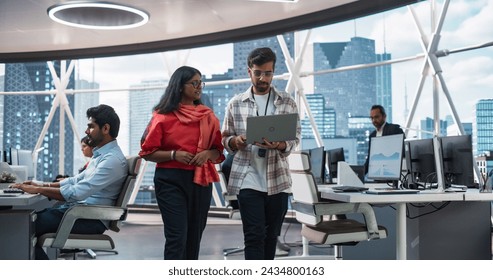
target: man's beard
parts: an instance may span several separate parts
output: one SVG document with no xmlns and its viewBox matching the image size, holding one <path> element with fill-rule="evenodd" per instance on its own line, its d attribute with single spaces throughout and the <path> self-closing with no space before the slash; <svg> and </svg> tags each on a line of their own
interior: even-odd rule
<svg viewBox="0 0 493 280">
<path fill-rule="evenodd" d="M 269 83 L 261 82 L 257 82 L 254 86 L 258 93 L 265 93 L 270 89 L 270 85 Z"/>
</svg>

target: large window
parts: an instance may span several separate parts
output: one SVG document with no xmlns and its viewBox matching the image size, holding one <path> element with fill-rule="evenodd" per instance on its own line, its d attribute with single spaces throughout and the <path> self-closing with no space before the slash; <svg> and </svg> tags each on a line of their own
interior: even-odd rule
<svg viewBox="0 0 493 280">
<path fill-rule="evenodd" d="M 296 49 L 301 49 L 305 36 L 309 36 L 309 43 L 302 57 L 301 79 L 304 94 L 313 96 L 308 100 L 324 145 L 327 149 L 344 146 L 349 153 L 351 164 L 364 162 L 368 134 L 373 129 L 367 118 L 372 104 L 382 104 L 388 111 L 387 121 L 409 127 L 408 138 L 419 136 L 418 130 L 430 130 L 421 126 L 421 121 L 438 116 L 450 134 L 457 134 L 452 108 L 456 110 L 459 119 L 473 136 L 474 141 L 482 143 L 483 134 L 474 132 L 476 117 L 476 104 L 481 100 L 490 98 L 493 85 L 493 57 L 491 48 L 470 48 L 493 40 L 493 36 L 488 28 L 492 23 L 491 13 L 493 2 L 481 0 L 471 1 L 457 0 L 452 2 L 448 8 L 441 32 L 438 50 L 451 53 L 438 59 L 441 69 L 435 83 L 432 76 L 437 68 L 423 66 L 426 62 L 417 25 L 420 26 L 430 42 L 442 8 L 442 1 L 438 1 L 434 17 L 430 2 L 426 1 L 413 5 L 411 9 L 406 7 L 375 15 L 295 33 L 282 34 L 292 58 L 297 57 Z M 83 108 L 99 103 L 108 104 L 116 108 L 122 120 L 119 142 L 127 154 L 138 153 L 138 144 L 152 107 L 159 99 L 171 73 L 186 58 L 186 64 L 198 68 L 205 76 L 206 85 L 204 94 L 222 121 L 226 104 L 231 97 L 246 88 L 248 84 L 236 84 L 233 80 L 247 77 L 245 62 L 246 54 L 256 45 L 267 45 L 275 49 L 279 57 L 283 57 L 277 36 L 246 42 L 241 42 L 180 51 L 105 58 L 83 59 L 77 61 L 75 73 L 76 88 L 100 89 L 89 93 L 75 93 L 75 116 L 81 126 L 77 129 L 82 135 L 85 123 Z M 302 149 L 312 148 L 317 145 L 309 121 L 304 121 Z M 4 146 L 12 140 L 13 131 L 4 131 L 3 124 L 6 118 L 2 115 L 2 142 Z M 289 73 L 282 58 L 277 61 L 276 75 Z M 82 160 L 74 142 L 74 171 L 78 168 Z M 276 80 L 276 87 L 285 88 L 288 79 Z M 438 91 L 438 105 L 434 107 L 434 84 Z M 377 67 L 361 67 L 361 65 L 384 63 Z M 449 103 L 444 92 L 443 84 L 451 98 Z M 356 69 L 344 71 L 333 70 L 352 67 Z M 410 112 L 414 112 L 412 120 L 407 121 Z M 4 79 L 0 79 L 0 85 L 3 89 Z M 6 74 L 3 66 L 0 75 Z M 395 63 L 385 64 L 387 60 Z"/>
</svg>

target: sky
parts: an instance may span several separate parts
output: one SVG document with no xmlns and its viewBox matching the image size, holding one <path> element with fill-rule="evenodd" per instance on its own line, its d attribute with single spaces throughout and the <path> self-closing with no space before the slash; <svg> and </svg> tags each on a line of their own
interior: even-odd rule
<svg viewBox="0 0 493 280">
<path fill-rule="evenodd" d="M 80 60 L 78 68 L 79 78 L 97 81 L 102 89 L 125 89 L 144 80 L 166 78 L 179 65 L 186 64 L 200 69 L 202 73 L 208 76 L 223 73 L 233 66 L 233 44 L 227 44 L 188 50 L 130 56 Z M 387 52 L 392 54 L 393 59 L 412 57 L 423 53 L 419 39 L 419 33 L 408 7 L 398 9 L 376 15 L 313 29 L 308 43 L 319 42 L 344 42 L 355 36 L 370 38 L 375 40 L 377 53 Z M 491 47 L 472 51 L 453 54 L 438 60 L 442 70 L 441 74 L 447 86 L 452 101 L 462 122 L 473 122 L 474 106 L 478 99 L 490 98 L 493 85 L 493 51 Z M 493 34 L 490 27 L 493 23 L 493 0 L 453 0 L 448 8 L 440 38 L 439 49 L 453 50 L 493 41 Z M 423 59 L 392 65 L 393 99 L 393 122 L 404 126 L 406 122 L 406 108 L 411 108 L 415 98 L 423 67 Z M 421 96 L 417 102 L 417 109 L 411 127 L 416 127 L 421 119 L 433 116 L 433 88 L 431 75 L 427 73 Z M 100 102 L 114 106 L 121 116 L 128 116 L 128 94 L 124 91 L 100 93 Z M 420 26 L 429 39 L 433 31 L 431 24 L 431 1 L 426 1 L 413 6 Z M 440 115 L 442 119 L 451 114 L 445 95 L 440 89 Z M 310 57 L 305 57 L 302 69 L 306 71 L 312 71 Z M 437 1 L 437 19 L 442 9 L 443 1 Z M 307 31 L 302 31 L 298 33 L 302 43 Z M 305 93 L 311 93 L 309 79 L 305 88 Z M 358 115 L 365 115 L 369 112 L 354 112 Z M 128 136 L 124 134 L 120 138 Z"/>
</svg>

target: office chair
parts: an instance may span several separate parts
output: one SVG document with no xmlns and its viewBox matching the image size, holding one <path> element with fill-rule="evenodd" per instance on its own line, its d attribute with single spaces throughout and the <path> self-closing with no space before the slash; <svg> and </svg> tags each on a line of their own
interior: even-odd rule
<svg viewBox="0 0 493 280">
<path fill-rule="evenodd" d="M 378 225 L 373 210 L 369 204 L 365 203 L 342 203 L 321 199 L 317 187 L 316 182 L 311 171 L 309 155 L 303 152 L 293 152 L 288 158 L 292 181 L 292 187 L 293 201 L 292 206 L 295 211 L 296 218 L 302 225 L 301 233 L 303 241 L 303 255 L 295 257 L 286 257 L 291 259 L 295 258 L 306 259 L 306 258 L 319 259 L 324 258 L 324 256 L 310 256 L 308 252 L 309 241 L 321 244 L 325 244 L 334 245 L 335 254 L 333 259 L 342 259 L 342 249 L 341 245 L 355 245 L 359 242 L 387 238 L 387 229 Z M 351 219 L 345 218 L 345 214 L 360 213 L 364 216 L 366 223 L 361 223 Z M 330 219 L 324 221 L 324 216 L 330 216 Z M 338 219 L 333 217 L 337 215 Z"/>
<path fill-rule="evenodd" d="M 109 230 L 119 233 L 121 224 L 126 219 L 127 213 L 127 205 L 131 194 L 135 186 L 136 177 L 140 169 L 141 158 L 137 156 L 127 157 L 128 173 L 119 196 L 114 206 L 90 205 L 76 205 L 67 210 L 56 233 L 48 233 L 43 235 L 38 238 L 38 245 L 50 251 L 50 256 L 55 250 L 55 257 L 60 249 L 74 252 L 74 260 L 76 257 L 76 253 L 84 250 L 94 258 L 96 257 L 94 250 L 111 252 L 117 254 L 119 253 L 114 250 L 115 246 L 113 239 L 108 234 L 71 234 L 70 232 L 74 224 L 77 219 L 87 219 L 110 220 L 110 225 Z"/>
</svg>

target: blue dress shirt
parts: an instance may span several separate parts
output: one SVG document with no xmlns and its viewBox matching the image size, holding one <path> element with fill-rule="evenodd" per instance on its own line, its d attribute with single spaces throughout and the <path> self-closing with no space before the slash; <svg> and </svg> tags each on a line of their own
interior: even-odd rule
<svg viewBox="0 0 493 280">
<path fill-rule="evenodd" d="M 96 205 L 114 205 L 115 202 L 121 190 L 122 185 L 128 172 L 127 161 L 116 141 L 116 139 L 99 148 L 94 148 L 92 157 L 90 163 L 83 172 L 73 177 L 68 178 L 60 182 L 60 191 L 66 202 L 70 204 L 81 203 Z"/>
</svg>

